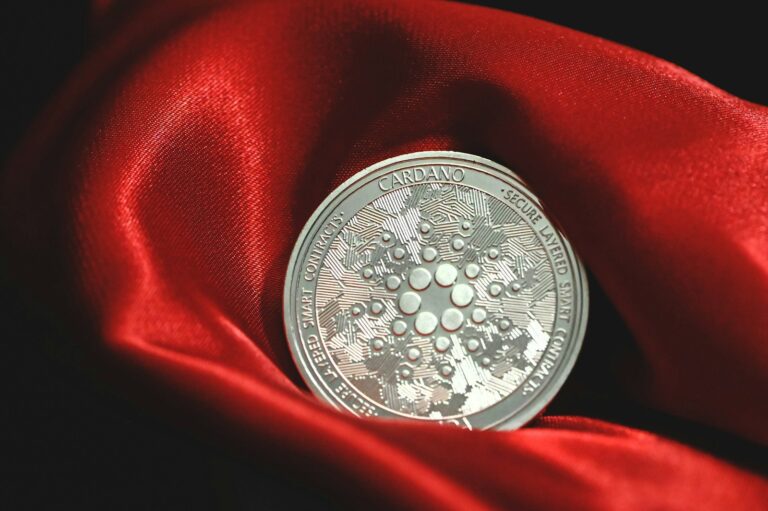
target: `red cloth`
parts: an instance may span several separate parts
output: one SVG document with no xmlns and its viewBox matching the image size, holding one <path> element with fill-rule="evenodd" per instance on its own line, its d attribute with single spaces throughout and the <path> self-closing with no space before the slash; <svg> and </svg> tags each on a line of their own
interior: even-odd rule
<svg viewBox="0 0 768 511">
<path fill-rule="evenodd" d="M 757 509 L 768 503 L 768 481 L 755 473 L 660 436 L 583 417 L 551 417 L 516 432 L 474 432 L 428 424 L 358 419 L 332 410 L 309 395 L 293 367 L 282 328 L 281 297 L 286 261 L 300 228 L 322 198 L 355 171 L 384 158 L 415 150 L 459 149 L 495 159 L 521 174 L 548 206 L 629 327 L 640 352 L 627 395 L 648 406 L 711 426 L 760 444 L 768 444 L 768 134 L 768 109 L 733 97 L 668 62 L 610 42 L 527 17 L 459 4 L 410 2 L 197 2 L 103 6 L 101 39 L 10 164 L 3 190 L 3 228 L 40 296 L 49 296 L 60 311 L 77 310 L 77 322 L 96 331 L 99 346 L 146 378 L 189 399 L 206 416 L 238 429 L 238 441 L 295 465 L 305 477 L 320 467 L 327 481 L 360 491 L 358 497 L 412 507 L 540 509 Z M 606 372 L 605 386 L 622 385 Z M 599 329 L 601 317 L 592 316 L 590 330 Z"/>
</svg>

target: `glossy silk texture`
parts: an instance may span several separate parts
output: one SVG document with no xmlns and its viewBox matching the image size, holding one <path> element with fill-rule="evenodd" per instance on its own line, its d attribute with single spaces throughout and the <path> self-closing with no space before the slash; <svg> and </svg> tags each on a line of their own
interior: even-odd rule
<svg viewBox="0 0 768 511">
<path fill-rule="evenodd" d="M 407 507 L 539 509 L 758 509 L 768 501 L 768 483 L 762 475 L 662 436 L 580 416 L 547 417 L 514 432 L 480 432 L 417 422 L 364 420 L 333 410 L 310 395 L 292 363 L 282 325 L 282 290 L 288 257 L 303 224 L 322 199 L 352 173 L 385 158 L 416 150 L 462 150 L 491 158 L 517 171 L 544 201 L 630 330 L 636 352 L 623 371 L 609 358 L 593 367 L 605 371 L 599 381 L 630 401 L 763 446 L 768 440 L 768 327 L 768 110 L 727 94 L 670 63 L 617 44 L 523 16 L 457 3 L 363 2 L 155 2 L 106 5 L 94 47 L 8 166 L 3 187 L 3 224 L 8 243 L 33 295 L 83 330 L 71 340 L 97 349 L 93 364 L 119 365 L 118 377 L 147 405 L 181 401 L 213 427 L 204 431 L 248 452 L 258 464 L 280 461 L 283 470 L 350 494 L 349 499 Z M 612 343 L 596 336 L 605 318 L 596 312 L 590 319 L 586 343 Z M 179 427 L 198 427 L 179 417 Z M 579 364 L 589 364 L 588 349 Z"/>
</svg>

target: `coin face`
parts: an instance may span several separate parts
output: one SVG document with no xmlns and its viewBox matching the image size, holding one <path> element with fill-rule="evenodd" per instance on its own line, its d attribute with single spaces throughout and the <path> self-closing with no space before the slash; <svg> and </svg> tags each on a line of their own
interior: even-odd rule
<svg viewBox="0 0 768 511">
<path fill-rule="evenodd" d="M 294 359 L 312 392 L 335 406 L 358 415 L 453 423 L 472 429 L 519 427 L 534 417 L 553 397 L 572 368 L 584 335 L 588 305 L 585 272 L 570 245 L 544 212 L 538 200 L 514 172 L 486 159 L 458 152 L 420 152 L 389 159 L 363 170 L 336 189 L 316 210 L 299 236 L 290 260 L 285 283 L 284 314 L 287 336 Z"/>
</svg>

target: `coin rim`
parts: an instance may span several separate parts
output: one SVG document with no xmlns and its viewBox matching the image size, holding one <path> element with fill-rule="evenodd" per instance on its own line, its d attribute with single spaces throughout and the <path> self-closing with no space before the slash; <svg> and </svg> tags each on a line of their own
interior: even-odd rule
<svg viewBox="0 0 768 511">
<path fill-rule="evenodd" d="M 580 309 L 574 319 L 574 325 L 568 338 L 565 360 L 561 360 L 552 376 L 546 380 L 527 402 L 509 416 L 478 428 L 504 430 L 516 429 L 528 423 L 546 408 L 560 389 L 571 372 L 580 353 L 587 325 L 589 308 L 589 297 L 587 277 L 583 264 L 568 240 L 563 234 L 559 224 L 521 177 L 507 167 L 486 158 L 457 151 L 421 151 L 403 154 L 377 162 L 356 173 L 332 190 L 311 214 L 296 239 L 285 273 L 283 296 L 283 323 L 292 359 L 306 385 L 327 404 L 338 410 L 345 410 L 361 418 L 338 401 L 338 398 L 314 380 L 315 376 L 310 373 L 310 364 L 303 360 L 300 343 L 303 339 L 298 331 L 296 322 L 291 320 L 295 305 L 292 295 L 294 269 L 301 251 L 312 229 L 331 204 L 353 185 L 370 174 L 389 166 L 406 161 L 430 158 L 442 158 L 484 165 L 510 178 L 523 188 L 527 195 L 540 209 L 557 234 L 572 264 L 573 282 L 579 287 Z M 391 414 L 375 419 L 412 420 L 441 423 L 437 420 L 413 416 Z M 491 406 L 495 406 L 504 401 L 506 397 Z"/>
</svg>

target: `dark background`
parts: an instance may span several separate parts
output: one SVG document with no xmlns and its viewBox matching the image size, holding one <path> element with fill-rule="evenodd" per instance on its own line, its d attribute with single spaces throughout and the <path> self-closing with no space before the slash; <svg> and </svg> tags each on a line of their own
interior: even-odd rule
<svg viewBox="0 0 768 511">
<path fill-rule="evenodd" d="M 45 313 L 26 303 L 0 246 L 0 347 L 3 423 L 12 426 L 2 435 L 0 501 L 6 509 L 49 507 L 193 509 L 219 507 L 230 509 L 281 508 L 304 504 L 327 509 L 344 501 L 332 486 L 304 486 L 270 461 L 240 454 L 187 432 L 183 424 L 168 421 L 99 381 L 68 352 L 78 341 L 58 329 Z M 765 71 L 766 36 L 764 18 L 755 10 L 739 8 L 738 4 L 698 4 L 694 10 L 659 8 L 639 3 L 597 9 L 581 4 L 555 6 L 540 2 L 477 2 L 537 17 L 626 44 L 676 63 L 733 94 L 761 104 L 768 104 L 768 81 Z M 37 113 L 88 50 L 89 7 L 86 2 L 19 2 L 1 8 L 0 85 L 3 102 L 0 112 L 0 160 L 5 161 Z M 592 315 L 600 315 L 600 323 L 592 322 L 575 372 L 551 407 L 549 413 L 571 413 L 591 415 L 657 431 L 751 469 L 765 472 L 766 451 L 721 432 L 714 431 L 626 403 L 598 387 L 599 350 L 608 349 L 602 338 L 619 339 L 623 350 L 632 344 L 627 331 L 596 283 L 592 281 Z"/>
</svg>

